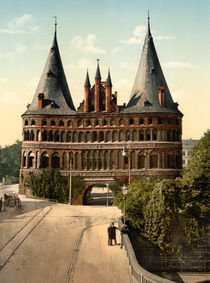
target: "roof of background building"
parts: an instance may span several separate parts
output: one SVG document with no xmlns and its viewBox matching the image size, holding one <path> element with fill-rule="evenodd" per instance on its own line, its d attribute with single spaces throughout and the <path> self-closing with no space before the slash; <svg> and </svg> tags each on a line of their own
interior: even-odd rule
<svg viewBox="0 0 210 283">
<path fill-rule="evenodd" d="M 141 57 L 136 76 L 131 94 L 130 99 L 127 105 L 124 110 L 121 110 L 121 112 L 130 113 L 147 113 L 151 112 L 160 113 L 174 113 L 182 115 L 182 114 L 178 109 L 178 104 L 174 103 L 169 90 L 161 68 L 154 44 L 150 29 L 149 17 L 148 19 L 148 29 L 145 40 Z M 165 90 L 165 106 L 160 106 L 158 98 L 158 87 L 163 87 Z"/>
<path fill-rule="evenodd" d="M 28 107 L 27 111 L 23 114 L 42 114 L 49 115 L 47 114 L 54 115 L 72 115 L 76 114 L 75 108 L 73 103 L 66 79 L 59 51 L 56 34 L 56 30 L 55 32 L 54 39 L 44 69 L 32 102 Z M 38 106 L 38 96 L 40 93 L 44 93 L 43 107 L 39 109 Z"/>
</svg>

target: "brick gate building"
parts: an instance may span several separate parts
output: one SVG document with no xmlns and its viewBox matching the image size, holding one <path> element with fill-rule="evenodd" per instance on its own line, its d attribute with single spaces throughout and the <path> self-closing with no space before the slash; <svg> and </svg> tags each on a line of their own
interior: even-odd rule
<svg viewBox="0 0 210 283">
<path fill-rule="evenodd" d="M 108 71 L 107 79 L 102 81 L 98 59 L 94 84 L 91 86 L 88 71 L 84 85 L 84 100 L 76 111 L 68 86 L 62 64 L 55 31 L 54 38 L 47 61 L 32 102 L 22 116 L 23 122 L 23 138 L 20 177 L 20 192 L 24 192 L 24 179 L 31 171 L 35 174 L 41 174 L 41 169 L 59 168 L 63 175 L 68 175 L 71 163 L 72 175 L 82 175 L 89 183 L 106 182 L 111 183 L 116 177 L 126 181 L 130 172 L 131 179 L 140 175 L 153 175 L 169 177 L 178 176 L 182 167 L 182 144 L 181 140 L 182 130 L 182 114 L 178 109 L 178 104 L 174 103 L 169 90 L 160 65 L 153 41 L 148 20 L 148 28 L 138 69 L 128 104 L 121 106 L 117 104 L 117 92 L 113 91 L 110 71 Z M 123 148 L 126 155 L 122 155 Z"/>
</svg>

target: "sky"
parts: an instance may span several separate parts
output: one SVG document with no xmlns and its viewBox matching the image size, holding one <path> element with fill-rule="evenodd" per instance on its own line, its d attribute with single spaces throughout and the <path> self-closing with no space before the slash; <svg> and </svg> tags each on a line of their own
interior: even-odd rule
<svg viewBox="0 0 210 283">
<path fill-rule="evenodd" d="M 90 81 L 93 86 L 97 60 L 100 59 L 100 65 L 102 80 L 106 80 L 108 68 L 110 68 L 113 87 L 113 91 L 118 91 L 118 104 L 128 103 L 140 58 L 147 27 L 147 14 L 149 9 L 152 34 L 160 62 L 174 102 L 179 102 L 179 108 L 184 115 L 183 120 L 183 139 L 200 139 L 203 134 L 210 126 L 210 33 L 210 0 L 204 0 L 99 0 L 35 0 L 9 0 L 5 1 L 0 0 L 0 128 L 0 146 L 13 144 L 17 139 L 22 140 L 22 120 L 21 115 L 25 112 L 27 104 L 31 103 L 44 67 L 52 42 L 54 34 L 54 20 L 53 16 L 57 16 L 57 36 L 62 62 L 75 107 L 77 108 L 84 98 L 84 91 L 83 87 L 87 69 L 89 70 Z"/>
</svg>

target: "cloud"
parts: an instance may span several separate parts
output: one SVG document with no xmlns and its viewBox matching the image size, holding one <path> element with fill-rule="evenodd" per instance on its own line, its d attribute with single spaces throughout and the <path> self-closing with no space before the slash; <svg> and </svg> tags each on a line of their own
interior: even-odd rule
<svg viewBox="0 0 210 283">
<path fill-rule="evenodd" d="M 115 48 L 111 51 L 115 54 L 119 53 L 124 52 L 124 49 L 121 47 L 119 46 Z"/>
<path fill-rule="evenodd" d="M 132 36 L 128 39 L 127 40 L 123 40 L 121 41 L 122 43 L 131 45 L 134 44 L 140 44 L 140 42 L 142 42 L 146 32 L 147 27 L 143 25 L 139 25 L 141 26 L 136 26 L 133 31 L 132 34 L 134 35 Z"/>
<path fill-rule="evenodd" d="M 90 34 L 85 38 L 84 38 L 78 35 L 76 36 L 72 39 L 72 43 L 79 49 L 87 53 L 100 54 L 106 54 L 107 52 L 106 50 L 99 47 L 95 45 L 95 40 L 96 42 L 97 38 L 95 34 Z"/>
<path fill-rule="evenodd" d="M 16 45 L 15 45 L 13 50 L 6 51 L 2 52 L 0 52 L 0 59 L 12 59 L 18 54 L 25 52 L 27 49 L 27 47 L 21 43 L 16 43 Z"/>
<path fill-rule="evenodd" d="M 121 62 L 123 63 L 120 63 L 120 68 L 121 68 L 129 70 L 136 70 L 137 68 L 137 66 L 131 65 L 125 62 Z"/>
<path fill-rule="evenodd" d="M 121 42 L 125 44 L 132 45 L 138 44 L 142 43 L 144 38 L 145 38 L 146 30 L 147 32 L 147 27 L 144 25 L 140 25 L 135 27 L 132 33 L 133 35 L 129 38 L 126 40 L 122 40 Z M 161 35 L 157 36 L 154 36 L 153 38 L 158 41 L 163 40 L 168 40 L 175 39 L 175 37 L 173 36 L 168 36 Z"/>
<path fill-rule="evenodd" d="M 23 104 L 24 102 L 25 101 L 19 98 L 17 93 L 12 91 L 8 92 L 6 92 L 0 93 L 0 101 L 3 103 L 8 103 L 19 104 Z"/>
<path fill-rule="evenodd" d="M 7 28 L 1 29 L 0 28 L 0 32 L 10 34 L 19 34 L 28 33 L 32 33 L 36 32 L 39 28 L 39 27 L 35 25 L 35 22 L 31 14 L 25 14 L 21 17 L 12 19 L 7 25 Z"/>
<path fill-rule="evenodd" d="M 82 58 L 83 59 L 79 59 L 76 64 L 70 64 L 66 66 L 67 69 L 80 70 L 86 70 L 87 68 L 90 69 L 96 68 L 96 63 L 94 64 L 90 59 Z"/>
<path fill-rule="evenodd" d="M 201 68 L 197 65 L 194 65 L 188 62 L 171 61 L 170 61 L 166 63 L 161 64 L 165 67 L 168 68 Z"/>
<path fill-rule="evenodd" d="M 163 40 L 167 40 L 176 39 L 176 37 L 172 36 L 165 36 L 162 35 L 158 36 L 154 36 L 154 39 L 158 41 Z"/>
</svg>

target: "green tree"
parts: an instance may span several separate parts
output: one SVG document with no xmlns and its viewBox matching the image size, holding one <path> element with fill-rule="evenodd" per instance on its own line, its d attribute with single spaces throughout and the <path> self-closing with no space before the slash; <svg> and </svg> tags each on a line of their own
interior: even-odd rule
<svg viewBox="0 0 210 283">
<path fill-rule="evenodd" d="M 17 140 L 13 145 L 9 146 L 5 146 L 4 148 L 0 148 L 0 179 L 1 181 L 3 177 L 7 175 L 8 176 L 18 177 L 19 175 L 20 166 L 21 156 L 21 142 Z"/>
</svg>

